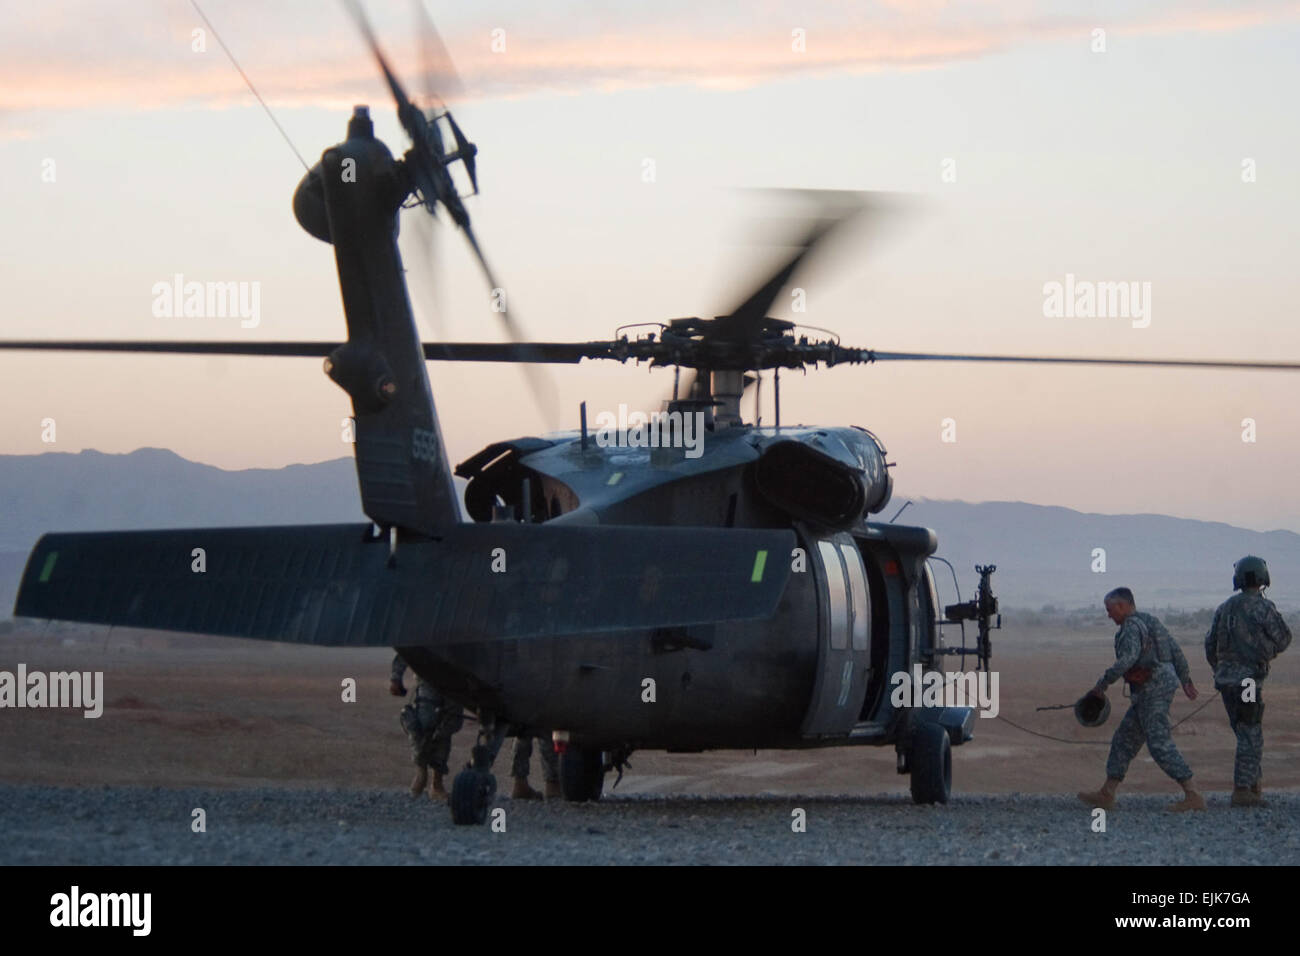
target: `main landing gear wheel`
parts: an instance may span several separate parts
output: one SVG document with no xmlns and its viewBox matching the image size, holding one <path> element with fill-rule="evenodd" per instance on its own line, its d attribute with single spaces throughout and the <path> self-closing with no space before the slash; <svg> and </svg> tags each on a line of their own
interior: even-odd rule
<svg viewBox="0 0 1300 956">
<path fill-rule="evenodd" d="M 471 768 L 465 768 L 455 778 L 449 802 L 454 825 L 481 825 L 485 823 L 488 812 L 496 793 L 496 781 L 492 774 Z"/>
<path fill-rule="evenodd" d="M 602 793 L 605 770 L 603 752 L 596 750 L 570 747 L 560 756 L 559 773 L 562 792 L 565 800 L 569 802 L 585 802 L 599 800 Z"/>
<path fill-rule="evenodd" d="M 913 730 L 910 758 L 911 793 L 915 804 L 947 803 L 950 795 L 952 769 L 950 740 L 947 731 L 937 724 L 921 724 Z"/>
</svg>

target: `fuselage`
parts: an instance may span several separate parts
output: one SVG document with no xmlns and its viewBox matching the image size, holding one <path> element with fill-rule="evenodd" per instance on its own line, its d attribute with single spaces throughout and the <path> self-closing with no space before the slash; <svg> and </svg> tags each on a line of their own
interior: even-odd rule
<svg viewBox="0 0 1300 956">
<path fill-rule="evenodd" d="M 925 559 L 935 548 L 934 534 L 924 529 L 871 524 L 862 512 L 888 501 L 883 451 L 870 433 L 857 429 L 763 428 L 736 426 L 705 432 L 700 455 L 689 458 L 684 448 L 642 448 L 624 432 L 597 437 L 574 433 L 495 444 L 461 465 L 470 512 L 477 518 L 538 523 L 791 529 L 795 544 L 790 553 L 769 555 L 766 560 L 789 563 L 790 573 L 776 613 L 762 620 L 456 645 L 435 639 L 429 647 L 401 649 L 415 669 L 471 706 L 533 730 L 562 729 L 590 745 L 681 750 L 805 746 L 834 742 L 886 742 L 894 722 L 883 690 L 888 674 L 906 668 L 933 646 L 934 609 Z M 835 528 L 810 518 L 836 515 L 846 526 Z M 809 450 L 809 462 L 798 461 L 794 445 Z"/>
</svg>

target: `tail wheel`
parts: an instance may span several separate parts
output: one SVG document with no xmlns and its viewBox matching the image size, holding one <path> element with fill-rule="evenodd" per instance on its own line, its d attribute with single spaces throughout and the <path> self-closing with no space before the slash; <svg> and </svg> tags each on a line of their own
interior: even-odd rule
<svg viewBox="0 0 1300 956">
<path fill-rule="evenodd" d="M 914 803 L 921 804 L 947 803 L 950 795 L 952 770 L 951 746 L 947 730 L 936 724 L 922 724 L 914 728 L 909 762 L 911 770 L 911 791 Z"/>
<path fill-rule="evenodd" d="M 560 756 L 559 771 L 562 792 L 565 800 L 569 802 L 584 802 L 598 800 L 602 794 L 605 769 L 603 752 L 596 750 L 571 747 Z"/>
<path fill-rule="evenodd" d="M 494 775 L 471 768 L 467 768 L 458 773 L 454 780 L 449 802 L 454 825 L 481 825 L 486 822 L 488 812 L 496 793 L 496 783 Z"/>
</svg>

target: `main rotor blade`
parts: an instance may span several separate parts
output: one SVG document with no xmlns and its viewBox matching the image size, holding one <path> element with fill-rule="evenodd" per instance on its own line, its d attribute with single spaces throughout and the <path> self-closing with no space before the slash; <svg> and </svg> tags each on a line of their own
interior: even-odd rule
<svg viewBox="0 0 1300 956">
<path fill-rule="evenodd" d="M 575 364 L 584 359 L 655 360 L 655 344 L 597 340 L 586 342 L 514 342 L 504 343 L 432 342 L 423 344 L 424 356 L 428 361 L 503 362 L 527 364 Z M 0 351 L 53 351 L 300 357 L 328 357 L 339 344 L 319 341 L 273 342 L 70 340 L 0 340 Z M 1264 362 L 1254 361 L 993 355 L 877 351 L 861 349 L 841 349 L 853 356 L 846 361 L 866 363 L 889 361 L 923 361 L 1227 369 L 1300 371 L 1300 362 Z M 695 379 L 692 375 L 684 376 L 678 397 L 687 398 Z M 809 363 L 828 360 L 810 356 Z"/>
<path fill-rule="evenodd" d="M 304 341 L 292 342 L 152 341 L 87 340 L 0 340 L 0 350 L 16 350 L 195 354 L 305 357 L 326 357 L 338 347 L 338 343 Z"/>
<path fill-rule="evenodd" d="M 948 353 L 889 352 L 872 350 L 870 354 L 873 361 L 934 361 L 957 362 L 1013 363 L 1104 366 L 1119 366 L 1280 370 L 1300 370 L 1300 362 L 1258 362 L 1254 361 L 1118 358 L 1048 356 L 979 355 L 972 354 Z"/>
<path fill-rule="evenodd" d="M 308 341 L 286 342 L 136 341 L 85 340 L 0 340 L 0 350 L 95 352 L 299 357 L 327 357 L 338 347 L 337 343 Z M 555 364 L 575 364 L 584 358 L 619 358 L 617 351 L 622 343 L 594 341 L 587 343 L 423 343 L 425 360 L 433 361 L 498 362 Z"/>
<path fill-rule="evenodd" d="M 506 362 L 529 364 L 576 364 L 583 358 L 618 358 L 613 352 L 619 343 L 610 342 L 574 343 L 543 343 L 520 342 L 516 343 L 427 343 L 423 345 L 426 361 Z"/>
<path fill-rule="evenodd" d="M 797 244 L 797 251 L 774 272 L 728 315 L 718 318 L 708 333 L 708 337 L 718 340 L 742 342 L 756 338 L 761 330 L 762 324 L 776 299 L 805 262 L 824 242 L 838 228 L 862 214 L 869 206 L 867 193 L 858 194 L 837 192 L 821 194 L 822 211 Z M 830 209 L 832 199 L 840 208 Z"/>
</svg>

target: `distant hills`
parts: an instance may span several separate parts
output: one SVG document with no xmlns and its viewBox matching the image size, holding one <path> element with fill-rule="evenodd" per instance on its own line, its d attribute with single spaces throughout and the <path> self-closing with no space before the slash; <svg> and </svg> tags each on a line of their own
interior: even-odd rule
<svg viewBox="0 0 1300 956">
<path fill-rule="evenodd" d="M 146 448 L 122 455 L 90 451 L 22 456 L 0 456 L 0 551 L 26 551 L 46 531 L 143 529 L 192 526 L 366 521 L 359 504 L 354 461 L 349 457 L 310 465 L 293 465 L 278 469 L 225 470 L 189 461 L 168 450 Z"/>
<path fill-rule="evenodd" d="M 962 597 L 969 597 L 976 581 L 975 563 L 996 563 L 995 589 L 1005 607 L 1038 608 L 1048 605 L 1065 608 L 1097 604 L 1106 591 L 1121 584 L 1133 588 L 1141 606 L 1192 609 L 1214 606 L 1229 593 L 1232 561 L 1248 552 L 1265 556 L 1277 585 L 1269 594 L 1283 608 L 1300 606 L 1300 535 L 1288 531 L 1256 532 L 1223 524 L 1155 515 L 1104 515 L 1015 502 L 973 503 L 917 499 L 898 520 L 936 529 L 941 555 L 952 561 L 958 573 Z M 363 521 L 352 458 L 279 468 L 230 471 L 192 462 L 164 449 L 142 449 L 121 456 L 91 451 L 0 457 L 0 617 L 8 616 L 27 552 L 43 532 L 58 531 Z M 946 604 L 957 600 L 950 576 L 940 567 L 940 599 Z M 1093 549 L 1105 550 L 1105 573 L 1092 570 L 1101 564 Z"/>
<path fill-rule="evenodd" d="M 1106 591 L 1119 586 L 1131 587 L 1141 607 L 1191 609 L 1217 606 L 1231 591 L 1232 563 L 1247 553 L 1266 557 L 1275 586 L 1268 595 L 1283 608 L 1300 607 L 1300 534 L 1288 531 L 1257 532 L 1225 524 L 1151 514 L 1111 515 L 1078 512 L 1067 508 L 1003 502 L 973 503 L 918 500 L 902 514 L 900 522 L 929 526 L 939 532 L 939 554 L 954 564 L 965 593 L 975 585 L 974 563 L 997 564 L 993 587 L 1005 605 L 1032 608 L 1099 604 Z M 1100 565 L 1095 549 L 1104 549 L 1105 572 L 1092 570 Z M 952 586 L 950 577 L 941 597 L 946 603 Z"/>
<path fill-rule="evenodd" d="M 48 531 L 90 531 L 179 527 L 364 521 L 357 492 L 355 466 L 351 458 L 281 468 L 229 471 L 189 461 L 166 449 L 146 448 L 127 454 L 106 454 L 95 451 L 0 457 L 0 618 L 9 617 L 28 551 Z"/>
</svg>

